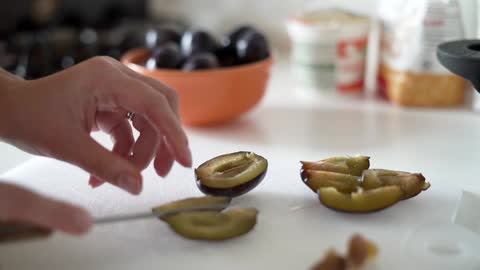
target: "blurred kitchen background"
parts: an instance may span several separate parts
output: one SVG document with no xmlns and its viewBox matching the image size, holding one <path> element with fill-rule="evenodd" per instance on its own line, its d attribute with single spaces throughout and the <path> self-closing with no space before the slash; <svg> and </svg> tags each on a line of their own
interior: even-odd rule
<svg viewBox="0 0 480 270">
<path fill-rule="evenodd" d="M 330 0 L 303 1 L 295 0 L 262 0 L 205 0 L 201 1 L 189 0 L 51 0 L 0 0 L 0 66 L 10 72 L 27 79 L 34 79 L 54 73 L 96 55 L 107 55 L 119 59 L 129 49 L 145 46 L 145 34 L 148 29 L 165 23 L 178 25 L 182 30 L 192 27 L 205 29 L 216 35 L 221 35 L 240 25 L 254 25 L 267 36 L 273 52 L 276 57 L 275 65 L 291 62 L 295 45 L 287 30 L 287 23 L 289 18 L 310 10 L 335 8 L 354 13 L 369 19 L 371 23 L 369 30 L 368 58 L 366 69 L 364 92 L 377 93 L 377 71 L 379 67 L 379 3 L 389 4 L 390 0 Z M 478 16 L 480 12 L 480 0 L 459 0 L 460 6 L 459 20 L 461 20 L 464 38 L 479 38 Z M 316 69 L 313 73 L 304 72 L 302 76 L 308 76 L 307 80 L 321 81 L 331 77 L 331 73 L 319 74 Z M 467 107 L 474 103 L 473 89 L 469 88 L 464 103 Z M 272 75 L 272 79 L 284 76 L 290 77 L 290 72 L 277 73 L 277 68 Z M 15 151 L 2 145 L 2 152 L 9 150 L 12 154 L 11 163 L 15 162 Z M 457 2 L 453 0 L 435 0 L 440 3 Z M 285 86 L 283 79 L 277 85 Z M 297 68 L 292 64 L 288 64 L 288 68 Z M 317 50 L 319 55 L 326 53 L 321 50 Z M 305 81 L 300 78 L 298 85 Z M 10 164 L 1 164 L 6 168 Z M 413 75 L 412 80 L 419 79 Z M 411 4 L 417 1 L 408 0 Z M 278 90 L 272 87 L 271 92 Z M 314 91 L 321 92 L 321 88 Z"/>
<path fill-rule="evenodd" d="M 20 0 L 12 1 L 2 0 L 0 28 L 0 66 L 25 78 L 37 78 L 65 68 L 94 55 L 108 55 L 117 58 L 128 49 L 143 45 L 144 39 L 143 34 L 149 27 L 166 22 L 173 22 L 185 27 L 192 26 L 204 28 L 218 34 L 224 33 L 239 24 L 254 24 L 266 33 L 275 49 L 282 52 L 288 50 L 290 42 L 285 26 L 287 18 L 307 9 L 333 6 L 373 17 L 376 16 L 378 0 L 297 1 L 293 0 L 278 1 L 272 0 L 259 1 L 249 0 L 206 0 L 202 1 L 186 0 L 138 0 L 134 1 L 124 0 Z M 468 38 L 477 37 L 477 0 L 461 0 L 462 16 Z"/>
</svg>

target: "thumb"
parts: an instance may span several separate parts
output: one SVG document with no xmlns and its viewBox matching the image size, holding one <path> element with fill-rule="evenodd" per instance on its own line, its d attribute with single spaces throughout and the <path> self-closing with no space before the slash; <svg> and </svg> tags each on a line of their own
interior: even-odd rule
<svg viewBox="0 0 480 270">
<path fill-rule="evenodd" d="M 89 136 L 82 136 L 78 144 L 76 144 L 76 151 L 71 151 L 70 157 L 67 157 L 68 161 L 78 166 L 91 174 L 104 181 L 119 187 L 135 195 L 140 193 L 142 189 L 142 177 L 138 169 L 125 159 L 111 152 L 98 143 Z"/>
</svg>

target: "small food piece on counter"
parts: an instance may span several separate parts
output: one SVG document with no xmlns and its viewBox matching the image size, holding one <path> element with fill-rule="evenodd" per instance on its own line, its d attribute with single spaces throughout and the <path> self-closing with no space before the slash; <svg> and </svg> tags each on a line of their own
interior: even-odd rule
<svg viewBox="0 0 480 270">
<path fill-rule="evenodd" d="M 256 224 L 258 211 L 253 208 L 234 208 L 223 212 L 209 211 L 205 211 L 201 212 L 197 211 L 189 212 L 183 212 L 170 217 L 167 222 L 175 232 L 187 238 L 197 240 L 204 240 L 217 241 L 231 239 L 245 234 L 252 230 Z"/>
<path fill-rule="evenodd" d="M 268 163 L 266 159 L 252 152 L 242 151 L 219 156 L 207 161 L 199 166 L 195 171 L 196 181 L 198 187 L 203 193 L 218 196 L 224 196 L 235 197 L 247 193 L 257 186 L 261 182 L 265 176 L 268 168 Z"/>
<path fill-rule="evenodd" d="M 312 191 L 316 193 L 320 188 L 327 187 L 332 187 L 336 188 L 339 192 L 346 193 L 350 193 L 356 191 L 359 185 L 360 178 L 356 176 L 346 174 L 327 171 L 307 170 L 302 170 L 301 175 L 304 182 Z"/>
<path fill-rule="evenodd" d="M 329 158 L 314 162 L 301 161 L 303 169 L 315 170 L 324 171 L 334 172 L 348 174 L 357 176 L 361 176 L 363 171 L 369 168 L 370 164 L 369 159 L 371 157 L 363 156 L 359 156 L 355 157 L 335 157 Z"/>
<path fill-rule="evenodd" d="M 422 174 L 380 169 L 370 169 L 363 172 L 362 183 L 362 188 L 367 190 L 385 186 L 399 186 L 404 193 L 403 199 L 408 199 L 413 197 L 417 195 L 421 192 L 427 190 L 430 186 L 429 182 L 425 182 L 425 178 Z"/>
<path fill-rule="evenodd" d="M 348 247 L 347 258 L 348 265 L 355 267 L 360 267 L 365 264 L 368 260 L 372 260 L 376 257 L 378 253 L 378 249 L 374 243 L 366 239 L 359 234 L 355 234 L 350 238 Z"/>
<path fill-rule="evenodd" d="M 313 270 L 358 270 L 365 266 L 366 263 L 373 260 L 377 257 L 378 253 L 378 249 L 376 245 L 372 242 L 365 238 L 359 234 L 354 234 L 350 239 L 348 243 L 347 252 L 346 256 L 343 256 L 337 253 L 334 249 L 330 249 L 326 254 L 322 260 L 311 269 Z"/>
<path fill-rule="evenodd" d="M 403 198 L 404 193 L 399 186 L 386 186 L 364 191 L 360 188 L 358 191 L 348 194 L 342 193 L 333 187 L 320 188 L 318 191 L 318 196 L 321 203 L 327 207 L 335 210 L 354 213 L 366 213 L 381 210 L 389 207 L 395 204 Z"/>
<path fill-rule="evenodd" d="M 183 199 L 172 202 L 153 208 L 152 210 L 154 213 L 159 212 L 169 211 L 186 208 L 197 207 L 204 207 L 220 205 L 228 205 L 231 201 L 231 197 L 215 196 L 204 196 L 202 197 L 195 197 Z M 159 218 L 165 221 L 172 216 L 163 216 Z M 219 209 L 218 212 L 219 212 L 223 209 Z M 213 210 L 208 210 L 211 211 Z"/>
<path fill-rule="evenodd" d="M 339 255 L 336 251 L 332 249 L 333 250 L 329 250 L 325 257 L 325 258 L 312 268 L 312 270 L 345 270 L 347 266 L 346 260 L 343 256 Z"/>
</svg>

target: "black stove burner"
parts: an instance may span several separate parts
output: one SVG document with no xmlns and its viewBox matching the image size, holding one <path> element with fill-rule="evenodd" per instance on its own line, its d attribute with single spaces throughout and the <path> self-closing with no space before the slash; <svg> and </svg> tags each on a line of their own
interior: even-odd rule
<svg viewBox="0 0 480 270">
<path fill-rule="evenodd" d="M 0 40 L 0 66 L 10 72 L 27 79 L 34 79 L 49 75 L 55 72 L 62 70 L 82 61 L 98 55 L 106 55 L 118 59 L 128 50 L 137 47 L 144 46 L 144 34 L 150 23 L 146 22 L 138 21 L 136 22 L 131 22 L 127 25 L 118 25 L 111 28 L 107 28 L 99 29 L 87 27 L 82 29 L 77 29 L 67 26 L 50 27 L 42 30 L 14 33 L 4 40 Z"/>
<path fill-rule="evenodd" d="M 27 79 L 36 79 L 64 69 L 97 55 L 106 55 L 118 59 L 129 49 L 144 46 L 145 40 L 144 34 L 147 30 L 164 23 L 172 23 L 185 26 L 184 22 L 170 18 L 162 18 L 150 19 L 147 15 L 147 5 L 145 0 L 84 0 L 80 1 L 74 0 L 45 1 L 29 0 L 17 0 L 12 2 L 4 1 L 0 13 L 0 66 L 10 72 Z"/>
</svg>

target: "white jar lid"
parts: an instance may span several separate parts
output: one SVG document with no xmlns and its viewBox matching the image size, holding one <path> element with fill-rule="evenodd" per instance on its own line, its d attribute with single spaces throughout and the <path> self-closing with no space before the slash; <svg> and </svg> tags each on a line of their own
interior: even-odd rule
<svg viewBox="0 0 480 270">
<path fill-rule="evenodd" d="M 287 30 L 292 40 L 302 42 L 329 41 L 333 41 L 342 38 L 353 38 L 368 35 L 370 25 L 370 21 L 368 17 L 362 16 L 339 10 L 333 9 L 326 9 L 322 10 L 310 11 L 289 18 L 287 22 Z"/>
</svg>

